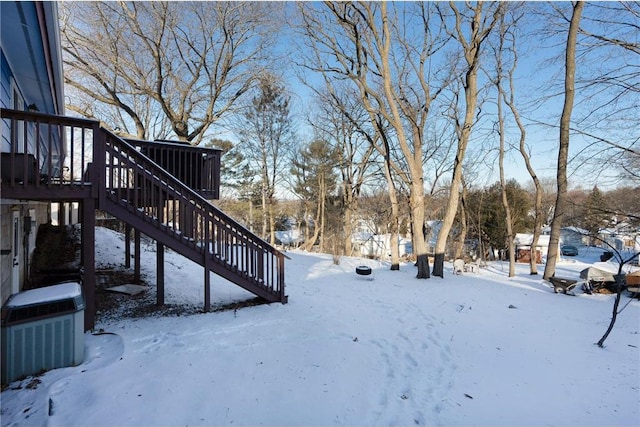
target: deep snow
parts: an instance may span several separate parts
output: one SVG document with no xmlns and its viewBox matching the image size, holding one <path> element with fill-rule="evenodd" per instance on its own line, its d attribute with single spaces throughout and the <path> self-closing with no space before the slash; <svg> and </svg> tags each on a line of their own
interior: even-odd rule
<svg viewBox="0 0 640 427">
<path fill-rule="evenodd" d="M 402 264 L 400 272 L 390 272 L 387 264 L 371 260 L 343 257 L 337 266 L 331 256 L 291 251 L 285 267 L 289 304 L 272 304 L 204 314 L 126 318 L 104 312 L 95 334 L 85 333 L 85 362 L 80 366 L 53 370 L 38 377 L 15 382 L 1 394 L 2 426 L 36 425 L 40 426 L 315 425 L 582 425 L 640 425 L 640 302 L 623 295 L 622 305 L 627 304 L 603 349 L 594 345 L 609 325 L 614 295 L 576 293 L 577 297 L 557 294 L 538 276 L 529 276 L 527 264 L 518 265 L 516 278 L 507 278 L 508 264 L 493 262 L 476 273 L 453 275 L 449 264 L 443 279 L 416 280 L 414 265 Z M 202 268 L 167 250 L 166 259 L 166 303 L 202 306 Z M 122 264 L 124 250 L 121 234 L 98 227 L 96 250 L 101 268 Z M 577 277 L 579 272 L 599 258 L 599 250 L 583 247 L 579 256 L 559 262 L 557 275 Z M 253 298 L 250 294 L 213 276 L 212 303 L 219 304 Z M 153 289 L 155 270 L 155 245 L 143 245 L 143 273 Z M 371 265 L 374 274 L 368 277 L 355 275 L 356 265 Z"/>
</svg>

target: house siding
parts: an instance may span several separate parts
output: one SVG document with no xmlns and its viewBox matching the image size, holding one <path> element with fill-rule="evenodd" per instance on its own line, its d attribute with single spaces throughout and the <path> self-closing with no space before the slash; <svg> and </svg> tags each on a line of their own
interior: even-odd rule
<svg viewBox="0 0 640 427">
<path fill-rule="evenodd" d="M 2 251 L 2 255 L 0 255 L 0 275 L 1 297 L 3 304 L 11 293 L 11 283 L 12 257 L 10 253 L 12 249 L 11 234 L 11 208 L 7 205 L 0 205 L 0 248 Z"/>
<path fill-rule="evenodd" d="M 13 266 L 13 235 L 12 224 L 14 211 L 19 212 L 20 247 L 19 260 L 20 270 L 19 275 L 20 289 L 24 288 L 24 284 L 29 275 L 28 267 L 33 261 L 33 256 L 35 248 L 36 237 L 39 226 L 49 221 L 49 214 L 48 203 L 22 203 L 15 201 L 3 199 L 0 205 L 0 247 L 2 251 L 0 257 L 0 289 L 2 304 L 8 299 L 12 292 L 11 281 Z M 33 210 L 36 216 L 32 218 L 32 228 L 25 233 L 24 226 L 26 218 L 31 216 Z"/>
<path fill-rule="evenodd" d="M 11 78 L 12 74 L 3 51 L 0 50 L 0 104 L 2 108 L 9 108 L 11 99 L 10 93 L 11 85 Z M 7 152 L 10 150 L 9 133 L 9 124 L 8 120 L 3 120 L 3 123 L 1 135 L 1 152 Z"/>
<path fill-rule="evenodd" d="M 42 202 L 24 202 L 0 198 L 0 296 L 2 304 L 8 299 L 12 292 L 13 254 L 14 250 L 13 227 L 13 212 L 19 212 L 19 221 L 18 228 L 21 232 L 18 261 L 20 267 L 19 276 L 20 289 L 24 288 L 25 282 L 29 275 L 28 266 L 32 263 L 35 246 L 35 236 L 38 226 L 49 221 L 49 204 Z M 3 52 L 0 48 L 0 104 L 2 108 L 12 108 L 12 87 L 13 73 Z M 4 119 L 0 136 L 2 152 L 9 152 L 11 148 L 10 137 L 10 122 Z M 29 231 L 24 230 L 25 219 L 30 216 L 35 211 L 33 227 Z M 34 137 L 31 130 L 29 130 L 29 151 L 34 152 Z"/>
</svg>

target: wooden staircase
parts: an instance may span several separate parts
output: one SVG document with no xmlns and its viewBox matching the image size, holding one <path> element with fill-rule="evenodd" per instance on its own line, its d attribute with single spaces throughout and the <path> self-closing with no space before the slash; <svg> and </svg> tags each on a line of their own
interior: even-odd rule
<svg viewBox="0 0 640 427">
<path fill-rule="evenodd" d="M 144 234 L 204 267 L 205 275 L 205 312 L 210 308 L 208 283 L 210 271 L 270 302 L 286 303 L 284 276 L 284 255 L 220 210 L 155 162 L 132 144 L 103 128 L 95 121 L 2 109 L 3 139 L 8 135 L 12 152 L 3 153 L 1 198 L 9 199 L 56 201 L 79 201 L 109 213 Z M 60 147 L 66 147 L 66 156 L 58 158 L 52 155 Z M 8 122 L 10 130 L 7 134 L 3 128 Z"/>
</svg>

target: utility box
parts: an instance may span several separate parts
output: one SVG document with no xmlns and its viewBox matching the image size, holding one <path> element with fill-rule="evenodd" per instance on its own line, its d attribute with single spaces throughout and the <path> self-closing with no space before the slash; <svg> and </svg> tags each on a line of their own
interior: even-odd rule
<svg viewBox="0 0 640 427">
<path fill-rule="evenodd" d="M 84 313 L 85 305 L 80 282 L 66 282 L 37 289 L 29 290 L 12 295 L 2 308 L 1 323 L 2 334 L 1 339 L 1 373 L 2 385 L 27 376 L 37 374 L 51 369 L 79 365 L 84 361 Z"/>
</svg>

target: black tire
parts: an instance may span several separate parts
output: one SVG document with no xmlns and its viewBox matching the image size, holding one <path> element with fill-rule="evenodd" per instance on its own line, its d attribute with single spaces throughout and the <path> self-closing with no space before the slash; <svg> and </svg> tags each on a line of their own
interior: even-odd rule
<svg viewBox="0 0 640 427">
<path fill-rule="evenodd" d="M 357 267 L 356 268 L 356 273 L 359 275 L 369 275 L 372 273 L 372 269 L 370 267 L 366 266 L 359 266 Z"/>
</svg>

